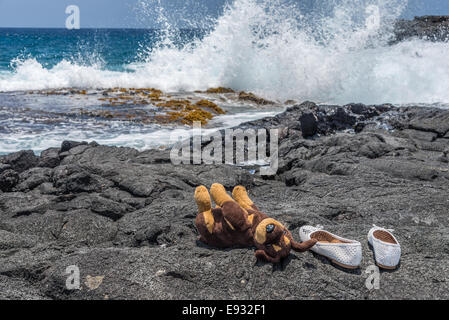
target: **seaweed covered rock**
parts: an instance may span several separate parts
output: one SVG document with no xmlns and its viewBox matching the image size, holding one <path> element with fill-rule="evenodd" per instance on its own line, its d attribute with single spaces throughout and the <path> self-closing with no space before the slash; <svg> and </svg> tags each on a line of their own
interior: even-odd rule
<svg viewBox="0 0 449 320">
<path fill-rule="evenodd" d="M 252 93 L 248 93 L 243 91 L 239 93 L 239 99 L 243 101 L 247 101 L 262 105 L 276 104 L 272 101 L 270 101 L 263 98 L 259 97 Z"/>
<path fill-rule="evenodd" d="M 218 94 L 231 93 L 235 93 L 234 89 L 222 87 L 218 87 L 216 88 L 210 88 L 206 91 L 207 93 Z"/>
<path fill-rule="evenodd" d="M 196 105 L 197 106 L 201 108 L 204 108 L 212 110 L 214 113 L 219 114 L 225 114 L 226 112 L 216 104 L 208 100 L 207 100 L 204 99 L 197 102 Z"/>
</svg>

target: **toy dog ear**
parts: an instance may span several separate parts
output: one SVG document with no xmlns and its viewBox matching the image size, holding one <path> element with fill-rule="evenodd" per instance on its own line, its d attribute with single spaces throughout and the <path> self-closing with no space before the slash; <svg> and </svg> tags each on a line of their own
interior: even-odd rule
<svg viewBox="0 0 449 320">
<path fill-rule="evenodd" d="M 296 242 L 293 239 L 291 242 L 291 246 L 294 251 L 300 252 L 304 252 L 308 250 L 312 247 L 317 243 L 317 241 L 316 239 L 312 239 L 305 242 L 300 243 Z"/>
<path fill-rule="evenodd" d="M 270 238 L 270 234 L 277 228 L 283 229 L 283 227 L 280 223 L 273 219 L 269 218 L 262 220 L 257 227 L 255 232 L 254 233 L 254 241 L 255 239 L 258 244 L 264 244 L 267 240 L 267 238 Z"/>
<path fill-rule="evenodd" d="M 255 239 L 257 243 L 261 245 L 265 243 L 267 235 L 266 227 L 265 225 L 261 223 L 256 229 L 254 236 L 254 240 Z"/>
<path fill-rule="evenodd" d="M 269 234 L 273 232 L 277 225 L 279 228 L 279 222 L 273 219 L 269 218 L 267 218 L 260 222 L 256 229 L 254 234 L 254 238 L 257 243 L 261 245 L 265 243 L 267 241 L 267 237 L 269 237 Z"/>
</svg>

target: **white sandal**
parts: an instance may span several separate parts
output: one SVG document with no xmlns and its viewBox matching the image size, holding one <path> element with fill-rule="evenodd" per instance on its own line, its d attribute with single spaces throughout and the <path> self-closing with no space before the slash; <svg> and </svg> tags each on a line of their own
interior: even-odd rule
<svg viewBox="0 0 449 320">
<path fill-rule="evenodd" d="M 373 249 L 376 263 L 379 267 L 385 269 L 392 270 L 396 269 L 399 264 L 401 253 L 401 248 L 399 243 L 392 233 L 395 230 L 382 228 L 375 225 L 373 225 L 373 228 L 369 231 L 368 236 L 368 241 L 371 245 Z"/>
<path fill-rule="evenodd" d="M 318 241 L 310 250 L 316 253 L 324 256 L 331 260 L 334 263 L 344 268 L 353 269 L 359 268 L 362 258 L 362 250 L 361 243 L 355 240 L 347 239 L 333 234 L 322 229 L 322 226 L 312 227 L 314 226 L 304 226 L 299 229 L 299 234 L 301 241 L 305 241 L 315 239 Z"/>
</svg>

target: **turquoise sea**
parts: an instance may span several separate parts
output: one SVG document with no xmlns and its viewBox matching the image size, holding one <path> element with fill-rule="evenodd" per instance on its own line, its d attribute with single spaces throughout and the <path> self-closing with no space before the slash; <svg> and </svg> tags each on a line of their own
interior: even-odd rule
<svg viewBox="0 0 449 320">
<path fill-rule="evenodd" d="M 168 145 L 168 134 L 174 130 L 190 130 L 183 126 L 126 121 L 108 118 L 83 116 L 81 110 L 105 109 L 99 102 L 110 88 L 155 88 L 176 98 L 209 99 L 229 112 L 213 120 L 208 129 L 227 127 L 246 121 L 276 114 L 286 108 L 285 100 L 293 100 L 299 102 L 310 100 L 318 103 L 339 104 L 358 102 L 369 104 L 391 103 L 398 106 L 410 104 L 448 108 L 449 102 L 449 43 L 410 39 L 390 46 L 394 21 L 401 16 L 401 1 L 386 1 L 378 0 L 354 2 L 342 1 L 325 15 L 311 17 L 287 2 L 281 6 L 275 1 L 236 0 L 230 3 L 219 17 L 210 23 L 208 29 L 181 29 L 168 25 L 163 29 L 0 29 L 0 154 L 25 149 L 38 151 L 59 145 L 65 139 L 95 141 L 101 143 L 146 149 Z M 275 105 L 263 107 L 239 101 L 232 95 L 207 94 L 203 91 L 214 87 L 227 87 L 237 91 L 252 92 L 259 96 L 274 101 Z M 145 113 L 154 112 L 156 105 L 150 103 L 143 105 L 127 105 L 127 111 Z"/>
</svg>

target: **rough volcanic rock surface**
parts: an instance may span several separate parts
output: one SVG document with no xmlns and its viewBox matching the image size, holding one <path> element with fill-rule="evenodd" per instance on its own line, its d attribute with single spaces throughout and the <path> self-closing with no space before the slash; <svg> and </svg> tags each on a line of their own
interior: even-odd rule
<svg viewBox="0 0 449 320">
<path fill-rule="evenodd" d="M 241 128 L 280 128 L 279 169 L 274 177 L 262 177 L 242 168 L 224 165 L 171 165 L 168 151 L 144 151 L 82 143 L 64 142 L 62 150 L 50 149 L 38 157 L 26 152 L 0 157 L 0 299 L 325 299 L 449 299 L 449 247 L 449 110 L 354 105 L 340 106 L 319 106 L 309 102 L 291 108 L 278 116 L 244 124 Z M 217 250 L 198 242 L 194 221 L 197 212 L 193 197 L 194 188 L 201 184 L 208 186 L 217 181 L 229 189 L 238 184 L 245 185 L 258 206 L 273 217 L 285 223 L 298 240 L 298 229 L 304 224 L 323 225 L 329 231 L 361 241 L 363 248 L 363 260 L 360 270 L 347 271 L 330 263 L 327 259 L 309 252 L 303 254 L 293 253 L 279 265 L 256 262 L 253 248 Z M 369 291 L 365 285 L 367 267 L 374 264 L 373 255 L 365 239 L 372 223 L 394 229 L 403 251 L 400 267 L 396 271 L 381 272 L 380 289 Z M 79 267 L 81 290 L 68 290 L 66 268 L 73 265 Z M 316 121 L 313 131 L 303 136 L 301 119 Z"/>
<path fill-rule="evenodd" d="M 395 36 L 394 42 L 402 41 L 407 39 L 414 38 L 418 38 L 433 41 L 449 41 L 449 16 L 423 16 L 421 17 L 416 17 L 412 20 L 400 20 L 396 23 L 394 32 Z"/>
</svg>

